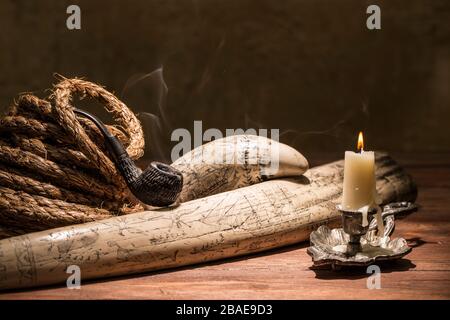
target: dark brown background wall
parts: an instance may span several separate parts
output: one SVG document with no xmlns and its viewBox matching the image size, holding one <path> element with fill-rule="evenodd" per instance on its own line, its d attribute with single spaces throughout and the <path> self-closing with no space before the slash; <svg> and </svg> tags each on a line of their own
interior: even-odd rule
<svg viewBox="0 0 450 320">
<path fill-rule="evenodd" d="M 63 1 L 1 0 L 0 5 L 0 101 L 3 110 L 19 92 L 33 91 L 42 97 L 54 81 L 53 73 L 83 77 L 102 84 L 120 94 L 128 80 L 162 66 L 165 81 L 169 89 L 167 99 L 162 101 L 165 119 L 163 131 L 157 133 L 155 120 L 141 114 L 151 146 L 146 155 L 169 155 L 171 129 L 179 127 L 193 129 L 193 120 L 203 120 L 203 129 L 215 127 L 220 129 L 250 127 L 279 128 L 282 133 L 281 140 L 307 153 L 337 151 L 353 148 L 357 131 L 362 128 L 366 133 L 368 148 L 421 153 L 450 150 L 450 2 L 445 0 L 338 1 L 334 0 L 265 0 Z M 149 112 L 162 118 L 158 106 L 158 85 L 148 79 L 129 88 L 122 97 L 136 112 Z M 365 27 L 366 9 L 369 4 L 379 4 L 382 11 L 382 30 L 370 31 Z M 82 11 L 82 30 L 69 32 L 66 27 L 66 9 L 69 4 L 78 4 Z"/>
</svg>

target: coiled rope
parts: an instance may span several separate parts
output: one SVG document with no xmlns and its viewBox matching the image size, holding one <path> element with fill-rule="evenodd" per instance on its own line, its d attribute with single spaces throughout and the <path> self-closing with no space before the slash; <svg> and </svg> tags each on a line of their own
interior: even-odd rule
<svg viewBox="0 0 450 320">
<path fill-rule="evenodd" d="M 87 119 L 77 117 L 74 113 L 72 103 L 73 94 L 77 94 L 82 99 L 89 97 L 99 101 L 111 115 L 116 124 L 107 126 L 110 131 L 122 142 L 131 158 L 135 160 L 143 156 L 144 140 L 142 128 L 138 120 L 130 109 L 114 95 L 98 85 L 78 78 L 68 79 L 57 75 L 59 81 L 53 88 L 51 95 L 45 100 L 30 94 L 20 95 L 10 108 L 6 116 L 0 117 L 0 238 L 3 238 L 46 229 L 107 218 L 112 216 L 143 210 L 142 206 L 136 202 L 128 190 L 124 180 L 117 171 L 106 151 L 103 137 L 98 129 Z"/>
</svg>

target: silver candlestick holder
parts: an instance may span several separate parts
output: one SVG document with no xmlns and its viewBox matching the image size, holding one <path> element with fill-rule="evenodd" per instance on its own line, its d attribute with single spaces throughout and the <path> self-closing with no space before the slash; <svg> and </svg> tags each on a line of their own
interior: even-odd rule
<svg viewBox="0 0 450 320">
<path fill-rule="evenodd" d="M 397 202 L 385 205 L 381 208 L 381 212 L 384 228 L 383 234 L 378 234 L 378 219 L 374 219 L 374 215 L 378 212 L 375 208 L 367 212 L 367 226 L 364 220 L 363 212 L 359 211 L 344 210 L 339 205 L 337 208 L 341 214 L 342 220 L 342 228 L 331 229 L 325 225 L 320 226 L 317 230 L 313 231 L 310 236 L 310 247 L 308 247 L 307 252 L 312 258 L 313 264 L 312 268 L 321 268 L 330 267 L 334 270 L 338 270 L 345 266 L 367 266 L 379 261 L 396 260 L 401 258 L 411 251 L 405 239 L 401 238 L 390 238 L 395 228 L 395 216 L 403 216 L 416 210 L 418 205 L 410 202 Z"/>
<path fill-rule="evenodd" d="M 368 209 L 366 218 L 364 218 L 365 213 L 361 210 L 351 210 L 343 209 L 341 205 L 337 205 L 337 209 L 341 212 L 342 218 L 342 224 L 344 232 L 349 235 L 349 242 L 347 243 L 347 247 L 346 254 L 349 256 L 353 256 L 362 251 L 361 241 L 361 237 L 365 235 L 369 230 L 370 224 L 378 210 L 375 208 L 370 208 Z"/>
</svg>

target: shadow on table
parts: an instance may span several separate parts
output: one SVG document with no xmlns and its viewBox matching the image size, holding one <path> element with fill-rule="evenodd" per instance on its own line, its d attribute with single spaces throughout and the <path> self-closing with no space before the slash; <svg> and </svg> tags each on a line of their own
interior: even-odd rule
<svg viewBox="0 0 450 320">
<path fill-rule="evenodd" d="M 405 239 L 407 242 L 409 247 L 414 248 L 419 247 L 425 244 L 430 243 L 435 244 L 438 242 L 432 242 L 426 241 L 418 237 L 416 237 L 412 238 Z"/>
<path fill-rule="evenodd" d="M 346 279 L 357 279 L 366 278 L 372 274 L 373 272 L 367 273 L 367 267 L 356 267 L 346 266 L 339 270 L 332 270 L 328 267 L 323 269 L 312 269 L 313 273 L 314 271 L 317 279 L 327 280 Z M 416 267 L 409 259 L 399 259 L 399 260 L 379 262 L 376 265 L 380 267 L 381 273 L 385 273 L 400 272 L 407 271 Z"/>
</svg>

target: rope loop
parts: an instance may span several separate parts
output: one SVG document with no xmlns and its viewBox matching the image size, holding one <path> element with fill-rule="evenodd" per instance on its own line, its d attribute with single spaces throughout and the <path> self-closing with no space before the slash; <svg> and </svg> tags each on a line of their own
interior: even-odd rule
<svg viewBox="0 0 450 320">
<path fill-rule="evenodd" d="M 107 127 L 124 145 L 131 158 L 135 160 L 144 154 L 144 136 L 140 122 L 129 108 L 115 96 L 100 85 L 77 78 L 69 79 L 56 74 L 57 81 L 48 99 L 41 99 L 31 94 L 22 94 L 9 109 L 8 114 L 0 118 L 0 238 L 77 223 L 82 223 L 142 210 L 142 206 L 136 203 L 129 191 L 124 180 L 107 154 L 104 144 L 104 138 L 96 126 L 87 119 L 74 115 L 73 97 L 76 93 L 82 99 L 87 98 L 96 99 L 111 115 L 116 125 Z"/>
</svg>

